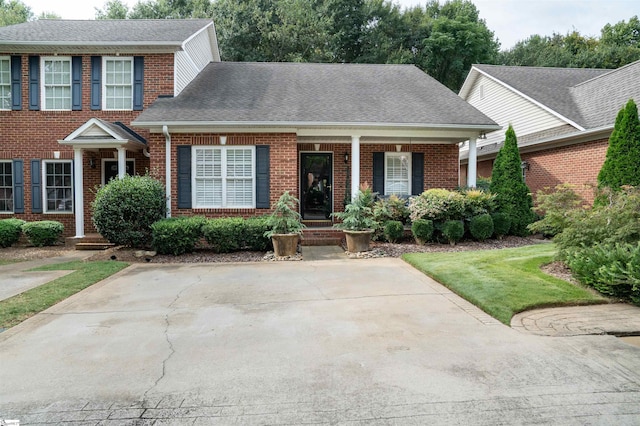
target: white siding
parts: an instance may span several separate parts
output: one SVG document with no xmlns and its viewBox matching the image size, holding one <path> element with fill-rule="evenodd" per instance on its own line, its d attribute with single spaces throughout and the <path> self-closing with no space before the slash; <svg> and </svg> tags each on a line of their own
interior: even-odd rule
<svg viewBox="0 0 640 426">
<path fill-rule="evenodd" d="M 184 51 L 176 51 L 175 60 L 175 91 L 174 95 L 177 96 L 195 77 L 207 64 L 214 60 L 214 53 L 212 50 L 211 32 L 207 31 L 202 31 L 184 44 Z"/>
<path fill-rule="evenodd" d="M 468 94 L 467 101 L 504 128 L 487 134 L 487 139 L 478 141 L 478 146 L 502 142 L 504 138 L 504 134 L 510 123 L 519 137 L 568 124 L 537 105 L 491 79 L 483 75 L 479 75 Z"/>
</svg>

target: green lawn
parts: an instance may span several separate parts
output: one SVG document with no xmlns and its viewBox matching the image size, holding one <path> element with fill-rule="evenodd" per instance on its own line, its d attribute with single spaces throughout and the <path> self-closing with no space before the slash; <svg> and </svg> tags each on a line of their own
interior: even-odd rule
<svg viewBox="0 0 640 426">
<path fill-rule="evenodd" d="M 9 328 L 86 288 L 127 267 L 128 263 L 109 261 L 86 262 L 80 261 L 48 265 L 33 269 L 33 271 L 74 270 L 74 272 L 0 302 L 0 328 Z"/>
<path fill-rule="evenodd" d="M 407 262 L 505 324 L 509 325 L 513 315 L 524 310 L 540 307 L 603 303 L 608 301 L 586 289 L 548 275 L 540 271 L 540 266 L 552 261 L 555 254 L 555 246 L 551 244 L 537 244 L 513 249 L 490 250 L 447 253 L 418 253 L 406 254 L 402 257 Z"/>
</svg>

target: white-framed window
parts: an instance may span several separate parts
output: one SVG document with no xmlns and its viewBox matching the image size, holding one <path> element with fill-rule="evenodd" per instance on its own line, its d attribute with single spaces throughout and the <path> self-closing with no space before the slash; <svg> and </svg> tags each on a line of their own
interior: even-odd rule
<svg viewBox="0 0 640 426">
<path fill-rule="evenodd" d="M 133 70 L 134 66 L 132 57 L 103 57 L 102 77 L 103 85 L 103 110 L 133 110 Z"/>
<path fill-rule="evenodd" d="M 42 104 L 45 110 L 71 110 L 72 104 L 72 84 L 71 61 L 71 57 L 42 57 Z"/>
<path fill-rule="evenodd" d="M 68 160 L 43 160 L 43 187 L 44 209 L 45 213 L 73 213 L 73 185 L 72 162 Z"/>
<path fill-rule="evenodd" d="M 193 189 L 192 194 L 194 208 L 255 208 L 255 146 L 194 146 L 192 150 Z"/>
<path fill-rule="evenodd" d="M 12 213 L 14 208 L 13 179 L 13 172 L 12 161 L 0 161 L 0 213 Z"/>
<path fill-rule="evenodd" d="M 0 56 L 0 110 L 11 110 L 11 64 L 10 57 L 6 56 Z"/>
<path fill-rule="evenodd" d="M 385 191 L 385 195 L 389 195 L 393 194 L 398 195 L 411 195 L 411 154 L 403 152 L 398 153 L 394 152 L 387 152 L 385 155 Z"/>
</svg>

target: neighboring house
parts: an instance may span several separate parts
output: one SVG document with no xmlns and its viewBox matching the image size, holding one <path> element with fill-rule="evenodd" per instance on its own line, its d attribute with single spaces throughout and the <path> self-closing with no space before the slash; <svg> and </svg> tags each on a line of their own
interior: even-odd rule
<svg viewBox="0 0 640 426">
<path fill-rule="evenodd" d="M 94 187 L 126 172 L 149 173 L 166 183 L 169 215 L 246 216 L 268 213 L 272 204 L 286 189 L 300 197 L 303 219 L 330 223 L 329 213 L 343 209 L 344 201 L 366 181 L 382 194 L 415 195 L 430 187 L 455 188 L 459 183 L 458 143 L 499 128 L 494 122 L 414 66 L 275 63 L 221 63 L 212 20 L 148 20 L 84 21 L 44 20 L 0 28 L 0 126 L 2 149 L 0 153 L 1 213 L 29 220 L 52 219 L 64 222 L 68 234 L 80 238 L 94 230 L 89 216 Z"/>
<path fill-rule="evenodd" d="M 573 184 L 586 202 L 592 202 L 598 173 L 604 161 L 610 135 L 618 112 L 630 98 L 640 102 L 640 61 L 615 70 L 474 65 L 459 93 L 462 98 L 483 112 L 503 127 L 501 131 L 489 133 L 477 143 L 477 176 L 490 177 L 494 159 L 504 140 L 504 133 L 508 125 L 512 124 L 517 135 L 526 183 L 535 195 L 538 190 L 564 183 Z M 468 144 L 461 147 L 461 183 L 466 183 L 469 157 Z"/>
</svg>

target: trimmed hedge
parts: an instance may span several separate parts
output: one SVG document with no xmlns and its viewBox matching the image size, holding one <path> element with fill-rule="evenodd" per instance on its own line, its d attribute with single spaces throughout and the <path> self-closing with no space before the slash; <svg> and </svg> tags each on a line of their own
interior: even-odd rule
<svg viewBox="0 0 640 426">
<path fill-rule="evenodd" d="M 246 219 L 235 217 L 228 218 L 210 219 L 203 225 L 202 230 L 204 237 L 213 250 L 220 253 L 225 253 L 242 250 L 265 251 L 271 247 L 271 240 L 264 235 L 270 228 L 265 217 L 261 217 Z"/>
<path fill-rule="evenodd" d="M 46 221 L 27 222 L 22 227 L 22 231 L 26 236 L 30 244 L 37 247 L 48 246 L 54 245 L 58 242 L 64 231 L 64 227 L 62 223 L 56 221 L 44 220 Z"/>
<path fill-rule="evenodd" d="M 442 229 L 442 233 L 449 243 L 454 244 L 462 239 L 464 235 L 464 223 L 459 220 L 449 220 L 443 223 Z"/>
<path fill-rule="evenodd" d="M 10 247 L 19 240 L 22 231 L 22 227 L 26 222 L 20 219 L 15 218 L 6 219 L 0 220 L 0 247 Z"/>
<path fill-rule="evenodd" d="M 431 240 L 433 236 L 434 230 L 434 223 L 430 220 L 422 219 L 418 219 L 412 223 L 412 233 L 417 243 L 422 245 Z"/>
<path fill-rule="evenodd" d="M 153 240 L 152 245 L 158 253 L 177 255 L 193 252 L 198 242 L 203 235 L 202 228 L 206 221 L 205 217 L 199 216 L 193 216 L 191 217 L 183 217 L 167 218 L 156 222 L 151 225 L 152 235 Z"/>
<path fill-rule="evenodd" d="M 494 225 L 493 220 L 490 214 L 482 214 L 472 218 L 469 224 L 469 230 L 471 234 L 475 239 L 479 241 L 483 241 L 492 236 L 494 232 Z"/>
<path fill-rule="evenodd" d="M 511 219 L 506 213 L 496 212 L 491 215 L 493 221 L 494 231 L 494 236 L 499 239 L 508 234 L 509 230 L 511 227 Z"/>
</svg>

